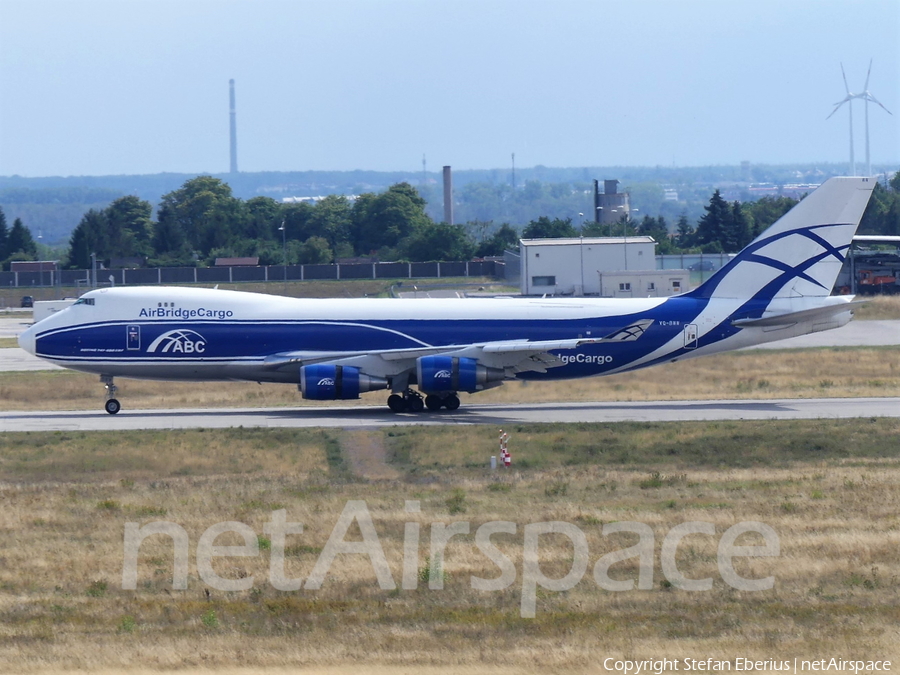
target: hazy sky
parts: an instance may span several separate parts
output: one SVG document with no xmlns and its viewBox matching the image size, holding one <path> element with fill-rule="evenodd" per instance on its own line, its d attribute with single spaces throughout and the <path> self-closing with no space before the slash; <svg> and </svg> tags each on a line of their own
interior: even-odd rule
<svg viewBox="0 0 900 675">
<path fill-rule="evenodd" d="M 839 66 L 843 61 L 851 91 L 862 90 L 870 57 L 874 60 L 869 89 L 894 115 L 869 105 L 872 162 L 899 162 L 900 153 L 900 0 L 326 0 L 0 0 L 0 174 L 26 176 L 228 171 L 229 163 L 228 79 L 237 80 L 238 167 L 242 170 L 420 170 L 423 152 L 432 171 L 447 163 L 458 169 L 507 167 L 514 151 L 517 166 L 682 165 L 848 161 L 847 106 L 829 120 L 824 119 L 845 93 Z M 855 102 L 856 158 L 861 168 L 865 159 L 863 105 Z"/>
</svg>

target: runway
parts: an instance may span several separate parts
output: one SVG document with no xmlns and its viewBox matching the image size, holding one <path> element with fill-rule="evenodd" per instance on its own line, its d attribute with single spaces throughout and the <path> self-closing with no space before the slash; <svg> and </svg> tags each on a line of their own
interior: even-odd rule
<svg viewBox="0 0 900 675">
<path fill-rule="evenodd" d="M 730 400 L 524 404 L 510 405 L 470 405 L 453 412 L 393 414 L 385 406 L 341 407 L 150 410 L 124 410 L 114 417 L 102 411 L 66 411 L 0 412 L 0 431 L 115 431 L 168 429 L 245 427 L 256 428 L 303 428 L 322 427 L 348 429 L 372 428 L 399 425 L 490 425 L 503 427 L 513 424 L 546 423 L 607 423 L 629 421 L 652 422 L 677 421 L 821 419 L 836 419 L 866 417 L 900 417 L 900 398 L 833 398 L 825 399 Z"/>
</svg>

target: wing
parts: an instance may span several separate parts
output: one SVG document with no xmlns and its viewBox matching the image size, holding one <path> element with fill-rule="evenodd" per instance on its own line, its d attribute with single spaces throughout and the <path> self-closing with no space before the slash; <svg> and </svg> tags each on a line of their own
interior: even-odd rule
<svg viewBox="0 0 900 675">
<path fill-rule="evenodd" d="M 482 365 L 492 368 L 504 369 L 509 377 L 521 372 L 545 372 L 550 368 L 564 365 L 563 361 L 550 351 L 575 349 L 584 345 L 611 342 L 626 342 L 639 339 L 655 320 L 647 319 L 636 322 L 601 338 L 578 338 L 536 341 L 526 340 L 510 340 L 458 345 L 431 346 L 408 349 L 331 353 L 289 352 L 274 354 L 266 358 L 266 365 L 275 370 L 280 370 L 315 364 L 326 364 L 358 367 L 370 375 L 387 378 L 414 370 L 417 359 L 424 356 L 439 355 L 475 359 Z"/>
</svg>

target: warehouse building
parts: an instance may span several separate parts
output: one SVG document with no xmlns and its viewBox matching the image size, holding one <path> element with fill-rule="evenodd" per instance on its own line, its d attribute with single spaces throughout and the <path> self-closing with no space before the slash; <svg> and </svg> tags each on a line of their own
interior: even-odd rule
<svg viewBox="0 0 900 675">
<path fill-rule="evenodd" d="M 520 240 L 520 288 L 523 295 L 586 295 L 602 297 L 663 297 L 687 290 L 689 272 L 685 270 L 656 270 L 655 239 L 647 236 L 628 237 L 611 237 Z"/>
</svg>

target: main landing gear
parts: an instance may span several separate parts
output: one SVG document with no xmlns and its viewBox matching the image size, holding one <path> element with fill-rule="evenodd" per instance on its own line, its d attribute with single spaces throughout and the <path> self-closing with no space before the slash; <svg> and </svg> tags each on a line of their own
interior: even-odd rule
<svg viewBox="0 0 900 675">
<path fill-rule="evenodd" d="M 421 412 L 426 408 L 430 411 L 437 411 L 443 407 L 451 411 L 458 409 L 460 405 L 460 400 L 457 394 L 436 395 L 430 394 L 423 398 L 418 392 L 408 389 L 404 394 L 393 394 L 387 399 L 388 407 L 395 413 L 411 412 L 416 413 Z"/>
<path fill-rule="evenodd" d="M 106 401 L 104 407 L 107 413 L 114 415 L 120 411 L 121 407 L 120 402 L 115 398 L 117 389 L 112 376 L 101 375 L 100 380 L 105 384 L 107 401 Z"/>
</svg>

